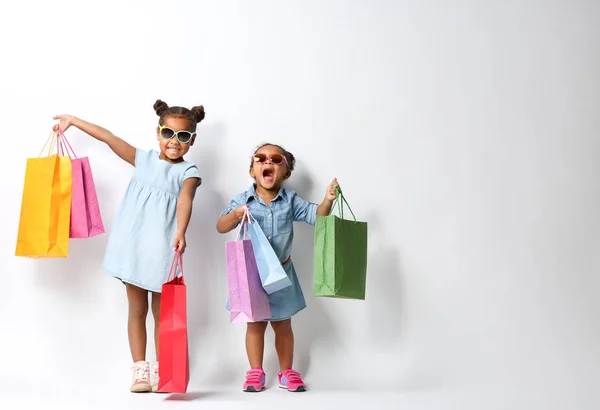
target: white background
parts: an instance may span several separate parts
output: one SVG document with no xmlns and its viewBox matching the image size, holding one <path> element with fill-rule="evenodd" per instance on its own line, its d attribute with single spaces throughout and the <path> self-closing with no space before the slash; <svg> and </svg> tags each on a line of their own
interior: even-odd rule
<svg viewBox="0 0 600 410">
<path fill-rule="evenodd" d="M 597 409 L 600 403 L 594 392 L 600 378 L 599 270 L 600 266 L 599 109 L 600 97 L 600 3 L 590 0 L 428 1 L 122 1 L 58 1 L 2 2 L 0 9 L 0 111 L 3 138 L 0 255 L 1 285 L 0 408 L 134 405 L 160 409 L 178 403 L 215 408 L 285 406 L 297 408 L 356 405 L 395 409 Z M 205 105 L 207 114 L 188 159 L 198 164 L 203 176 L 189 230 L 186 257 L 192 378 L 188 397 L 128 394 L 130 360 L 126 334 L 126 296 L 122 285 L 100 270 L 107 236 L 71 241 L 69 259 L 39 261 L 14 257 L 26 158 L 38 155 L 57 113 L 69 113 L 104 126 L 139 148 L 156 148 L 153 103 L 158 97 L 173 105 Z M 319 202 L 330 179 L 337 176 L 358 219 L 369 222 L 369 260 L 367 301 L 317 299 L 312 297 L 312 227 L 297 225 L 294 257 L 309 307 L 295 318 L 297 366 L 312 391 L 295 396 L 274 388 L 277 361 L 270 336 L 265 365 L 271 388 L 258 396 L 240 393 L 245 370 L 244 326 L 228 324 L 224 242 L 232 237 L 217 234 L 214 224 L 231 197 L 249 187 L 248 158 L 262 140 L 283 144 L 299 158 L 289 185 L 308 200 Z M 109 231 L 133 170 L 106 147 L 74 129 L 67 133 L 78 155 L 90 157 L 105 225 Z"/>
</svg>

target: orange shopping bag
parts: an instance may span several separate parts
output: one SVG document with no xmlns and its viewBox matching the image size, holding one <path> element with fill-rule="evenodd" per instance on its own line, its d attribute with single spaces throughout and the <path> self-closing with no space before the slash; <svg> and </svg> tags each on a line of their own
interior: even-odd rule
<svg viewBox="0 0 600 410">
<path fill-rule="evenodd" d="M 54 258 L 67 257 L 69 240 L 71 199 L 72 167 L 70 158 L 64 155 L 64 151 L 58 135 L 53 132 L 42 149 L 41 155 L 49 141 L 51 142 L 47 157 L 27 158 L 26 169 L 16 250 L 15 255 L 34 258 Z M 56 154 L 51 154 L 56 146 Z"/>
</svg>

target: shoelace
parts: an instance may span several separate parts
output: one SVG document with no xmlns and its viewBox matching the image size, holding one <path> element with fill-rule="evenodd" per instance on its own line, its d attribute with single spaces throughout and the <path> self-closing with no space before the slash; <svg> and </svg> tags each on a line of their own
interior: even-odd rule
<svg viewBox="0 0 600 410">
<path fill-rule="evenodd" d="M 289 381 L 287 382 L 299 383 L 303 383 L 300 373 L 299 373 L 292 369 L 291 369 L 284 371 L 283 376 Z"/>
<path fill-rule="evenodd" d="M 136 365 L 134 373 L 134 381 L 147 380 L 149 379 L 149 368 L 148 366 Z"/>
<path fill-rule="evenodd" d="M 248 383 L 259 383 L 261 380 L 262 375 L 262 371 L 259 369 L 252 369 L 248 371 L 246 375 L 246 379 Z"/>
</svg>

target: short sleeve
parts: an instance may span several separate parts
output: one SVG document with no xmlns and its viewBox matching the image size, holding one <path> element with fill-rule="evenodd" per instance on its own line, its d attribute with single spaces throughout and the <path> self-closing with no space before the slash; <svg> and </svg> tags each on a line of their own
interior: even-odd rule
<svg viewBox="0 0 600 410">
<path fill-rule="evenodd" d="M 239 195 L 237 196 L 231 200 L 229 206 L 222 212 L 220 216 L 222 216 L 226 215 L 230 213 L 244 203 L 245 203 L 244 198 L 243 198 Z"/>
<path fill-rule="evenodd" d="M 293 211 L 294 221 L 299 222 L 303 222 L 311 225 L 315 225 L 316 219 L 316 214 L 318 205 L 314 203 L 308 202 L 296 195 L 293 195 L 292 202 L 292 207 Z"/>
<path fill-rule="evenodd" d="M 192 164 L 184 171 L 182 178 L 182 184 L 186 179 L 193 178 L 198 178 L 198 186 L 201 185 L 202 180 L 198 169 L 197 166 Z"/>
</svg>

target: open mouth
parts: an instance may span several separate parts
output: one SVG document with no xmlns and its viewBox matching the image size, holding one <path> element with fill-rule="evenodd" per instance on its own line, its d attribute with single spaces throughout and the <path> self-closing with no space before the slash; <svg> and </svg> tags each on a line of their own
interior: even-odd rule
<svg viewBox="0 0 600 410">
<path fill-rule="evenodd" d="M 272 181 L 274 177 L 274 169 L 270 168 L 264 168 L 262 172 L 263 179 L 270 181 Z"/>
<path fill-rule="evenodd" d="M 180 148 L 172 147 L 167 147 L 166 150 L 168 153 L 175 154 L 179 153 L 181 149 Z"/>
</svg>

